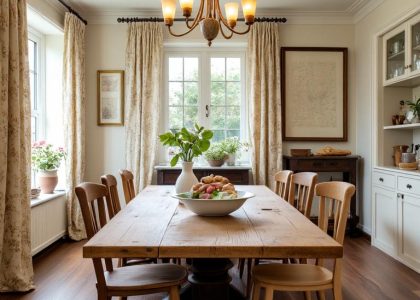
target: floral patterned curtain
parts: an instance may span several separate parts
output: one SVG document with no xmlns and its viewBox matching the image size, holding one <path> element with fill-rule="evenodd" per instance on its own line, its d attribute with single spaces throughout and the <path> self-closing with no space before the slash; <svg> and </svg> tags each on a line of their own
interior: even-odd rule
<svg viewBox="0 0 420 300">
<path fill-rule="evenodd" d="M 144 22 L 146 23 L 130 23 L 128 30 L 128 39 L 126 51 L 126 118 L 126 167 L 133 172 L 134 176 L 136 192 L 138 192 L 151 183 L 155 158 L 157 149 L 157 143 L 160 106 L 161 72 L 163 40 L 161 24 Z"/>
<path fill-rule="evenodd" d="M 252 168 L 254 180 L 254 184 L 262 184 L 274 188 L 274 174 L 278 171 L 282 169 L 282 144 L 281 121 L 280 80 L 280 56 L 279 33 L 279 24 L 275 23 L 257 23 L 253 25 L 249 35 L 247 56 L 248 88 L 250 123 L 250 131 L 252 147 Z"/>
<path fill-rule="evenodd" d="M 30 220 L 30 148 L 31 141 L 30 125 L 29 70 L 27 52 L 27 39 L 26 0 L 1 0 L 0 5 L 0 153 L 0 292 L 11 291 L 27 291 L 34 288 L 33 283 L 33 271 L 31 255 Z"/>
<path fill-rule="evenodd" d="M 85 93 L 85 24 L 71 13 L 66 13 L 65 17 L 64 40 L 63 82 L 63 97 L 64 135 L 65 146 L 67 154 L 66 161 L 66 181 L 68 190 L 67 197 L 68 232 L 70 237 L 75 240 L 80 240 L 86 238 L 86 234 L 79 204 L 74 191 L 75 186 L 82 182 L 84 178 L 85 166 Z"/>
</svg>

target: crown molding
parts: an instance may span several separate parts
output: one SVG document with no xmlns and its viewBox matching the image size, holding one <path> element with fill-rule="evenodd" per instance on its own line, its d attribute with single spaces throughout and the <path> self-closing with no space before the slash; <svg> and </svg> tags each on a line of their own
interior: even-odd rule
<svg viewBox="0 0 420 300">
<path fill-rule="evenodd" d="M 275 9 L 258 9 L 257 12 L 258 16 L 273 17 L 284 17 L 288 19 L 287 24 L 301 24 L 312 25 L 333 24 L 355 24 L 384 2 L 384 0 L 359 0 L 344 11 L 319 11 L 315 12 L 311 11 L 291 11 Z M 105 11 L 85 10 L 81 10 L 81 12 L 90 24 L 118 24 L 117 19 L 119 17 L 138 17 L 142 18 L 157 17 L 161 17 L 161 10 L 153 9 L 142 9 L 137 10 L 111 10 Z M 182 15 L 177 15 L 177 17 L 182 17 Z"/>
</svg>

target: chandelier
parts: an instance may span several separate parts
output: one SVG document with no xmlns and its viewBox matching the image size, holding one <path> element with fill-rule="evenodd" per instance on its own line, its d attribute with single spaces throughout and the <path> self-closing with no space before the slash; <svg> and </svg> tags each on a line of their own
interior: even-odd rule
<svg viewBox="0 0 420 300">
<path fill-rule="evenodd" d="M 168 28 L 170 34 L 176 37 L 180 37 L 186 35 L 196 28 L 199 25 L 204 38 L 208 40 L 208 45 L 211 46 L 212 40 L 215 39 L 220 31 L 225 39 L 230 39 L 235 33 L 240 35 L 248 33 L 253 23 L 254 23 L 256 7 L 256 0 L 242 0 L 242 7 L 245 23 L 248 26 L 246 30 L 241 32 L 235 30 L 238 18 L 238 14 L 239 4 L 234 2 L 226 3 L 225 6 L 226 18 L 223 16 L 219 1 L 220 0 L 200 0 L 200 5 L 197 14 L 193 20 L 188 19 L 192 15 L 193 1 L 195 0 L 179 0 L 185 19 L 187 28 L 186 32 L 179 34 L 174 33 L 171 29 L 175 18 L 176 8 L 176 0 L 161 0 L 162 6 L 162 10 L 165 24 Z M 223 28 L 224 27 L 230 32 L 226 33 Z"/>
</svg>

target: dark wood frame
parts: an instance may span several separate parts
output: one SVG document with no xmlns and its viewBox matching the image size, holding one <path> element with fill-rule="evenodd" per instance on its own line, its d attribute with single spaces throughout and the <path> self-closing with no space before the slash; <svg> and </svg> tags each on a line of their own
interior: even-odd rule
<svg viewBox="0 0 420 300">
<path fill-rule="evenodd" d="M 124 100 L 125 95 L 124 72 L 123 70 L 98 70 L 97 73 L 97 125 L 100 126 L 123 126 L 124 124 L 124 111 L 125 107 Z M 101 78 L 100 80 L 100 75 L 105 73 L 110 74 L 116 74 L 120 75 L 120 100 L 119 98 L 121 109 L 121 114 L 120 116 L 121 122 L 117 123 L 107 123 L 101 122 L 101 115 L 100 117 L 101 111 L 101 97 L 100 84 Z"/>
<path fill-rule="evenodd" d="M 348 48 L 318 47 L 281 47 L 281 94 L 282 116 L 282 137 L 284 141 L 348 141 L 348 113 L 347 109 L 348 101 Z M 343 52 L 343 133 L 342 137 L 290 137 L 286 136 L 287 117 L 285 112 L 286 104 L 286 64 L 285 66 L 286 58 L 286 51 L 315 52 Z"/>
</svg>

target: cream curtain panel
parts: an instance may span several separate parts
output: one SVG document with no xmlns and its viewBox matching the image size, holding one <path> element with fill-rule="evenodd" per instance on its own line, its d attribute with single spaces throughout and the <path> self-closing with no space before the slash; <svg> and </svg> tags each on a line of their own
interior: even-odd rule
<svg viewBox="0 0 420 300">
<path fill-rule="evenodd" d="M 0 155 L 0 291 L 27 291 L 34 288 L 33 283 L 33 273 L 31 253 L 30 226 L 30 153 L 31 149 L 30 120 L 31 115 L 29 93 L 29 70 L 27 52 L 27 37 L 26 0 L 1 0 L 0 6 Z"/>
<path fill-rule="evenodd" d="M 85 169 L 85 62 L 85 24 L 76 17 L 70 13 L 66 13 L 65 17 L 64 40 L 63 82 L 63 103 L 64 141 L 67 154 L 66 161 L 66 181 L 68 190 L 67 197 L 68 197 L 67 204 L 68 228 L 69 236 L 74 240 L 80 240 L 86 238 L 86 234 L 79 204 L 74 191 L 75 186 L 83 181 Z"/>
<path fill-rule="evenodd" d="M 252 27 L 249 36 L 247 53 L 248 87 L 250 127 L 250 132 L 252 147 L 252 168 L 254 180 L 254 184 L 262 184 L 273 188 L 274 184 L 274 174 L 278 171 L 282 169 L 282 144 L 281 121 L 280 80 L 280 56 L 279 33 L 279 24 L 275 23 L 255 23 Z"/>
<path fill-rule="evenodd" d="M 151 183 L 157 147 L 158 128 L 159 124 L 162 55 L 163 41 L 161 24 L 145 22 L 146 23 L 130 23 L 128 30 L 128 39 L 126 51 L 126 127 L 126 167 L 133 172 L 134 176 L 136 192 L 138 192 Z"/>
</svg>

